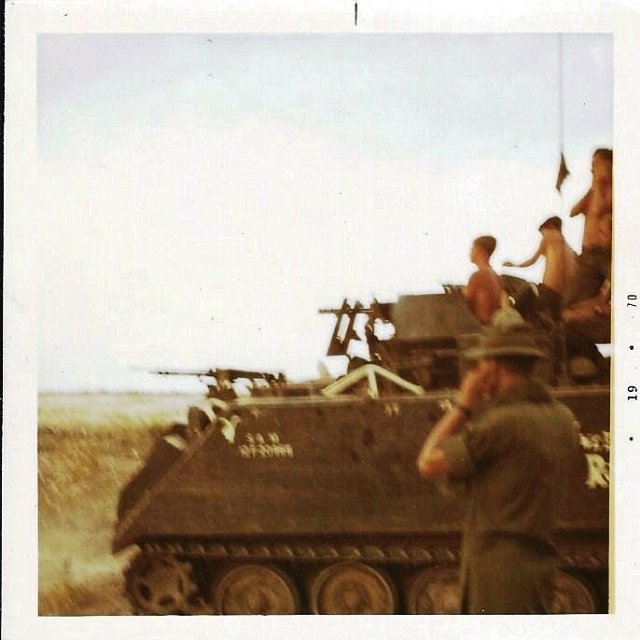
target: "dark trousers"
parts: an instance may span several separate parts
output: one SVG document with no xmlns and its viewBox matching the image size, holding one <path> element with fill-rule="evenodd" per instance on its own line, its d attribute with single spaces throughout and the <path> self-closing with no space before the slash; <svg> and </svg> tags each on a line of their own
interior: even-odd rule
<svg viewBox="0 0 640 640">
<path fill-rule="evenodd" d="M 519 541 L 517 537 L 503 536 L 498 543 L 472 553 L 463 553 L 461 572 L 461 614 L 539 614 L 550 613 L 550 607 L 553 595 L 556 564 L 556 555 L 554 551 L 526 541 Z"/>
<path fill-rule="evenodd" d="M 596 296 L 605 280 L 611 278 L 611 250 L 602 248 L 585 249 L 579 257 L 578 255 L 576 272 L 568 284 L 564 299 L 565 307 L 573 304 Z"/>
<path fill-rule="evenodd" d="M 597 348 L 595 343 L 578 330 L 569 326 L 565 326 L 565 337 L 568 357 L 583 356 L 589 359 L 602 371 L 606 360 Z"/>
<path fill-rule="evenodd" d="M 542 283 L 538 285 L 538 310 L 542 312 L 548 312 L 553 320 L 557 321 L 560 320 L 563 300 L 560 293 Z"/>
</svg>

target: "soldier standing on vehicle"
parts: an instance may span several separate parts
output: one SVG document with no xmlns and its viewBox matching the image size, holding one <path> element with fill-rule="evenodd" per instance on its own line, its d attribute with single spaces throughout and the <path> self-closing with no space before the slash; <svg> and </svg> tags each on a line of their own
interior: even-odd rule
<svg viewBox="0 0 640 640">
<path fill-rule="evenodd" d="M 503 294 L 503 289 L 499 276 L 495 273 L 490 264 L 490 259 L 496 247 L 496 239 L 491 236 L 481 236 L 474 240 L 471 248 L 470 257 L 471 262 L 477 266 L 477 271 L 472 274 L 466 287 L 463 288 L 463 293 L 472 312 L 483 325 L 489 324 L 494 314 L 501 306 Z"/>
<path fill-rule="evenodd" d="M 418 470 L 423 477 L 441 476 L 466 480 L 468 505 L 462 545 L 461 582 L 463 613 L 548 613 L 558 555 L 549 537 L 555 525 L 566 472 L 572 457 L 579 454 L 577 424 L 570 410 L 552 397 L 546 387 L 531 375 L 536 360 L 544 355 L 537 346 L 527 323 L 519 322 L 488 330 L 479 347 L 468 353 L 468 357 L 479 362 L 463 379 L 454 408 L 442 417 L 429 434 L 418 457 Z"/>
<path fill-rule="evenodd" d="M 518 264 L 508 261 L 503 262 L 503 266 L 508 267 L 526 268 L 533 265 L 541 256 L 545 257 L 546 262 L 543 280 L 538 287 L 538 308 L 543 311 L 548 310 L 554 320 L 559 320 L 562 307 L 562 300 L 567 284 L 573 276 L 575 270 L 576 254 L 563 237 L 562 232 L 562 220 L 557 216 L 553 216 L 544 221 L 539 228 L 542 239 L 536 252 L 530 259 Z"/>
<path fill-rule="evenodd" d="M 611 279 L 612 219 L 613 204 L 612 187 L 612 176 L 613 154 L 611 149 L 602 148 L 595 151 L 592 158 L 592 186 L 584 197 L 572 207 L 570 214 L 571 218 L 582 213 L 585 217 L 585 223 L 583 235 L 582 252 L 578 259 L 577 270 L 569 284 L 565 296 L 565 306 L 570 306 L 577 302 L 596 296 L 605 281 Z"/>
</svg>

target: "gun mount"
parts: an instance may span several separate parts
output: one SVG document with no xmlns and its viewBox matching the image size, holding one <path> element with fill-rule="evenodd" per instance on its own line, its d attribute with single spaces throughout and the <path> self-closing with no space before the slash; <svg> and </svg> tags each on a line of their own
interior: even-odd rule
<svg viewBox="0 0 640 640">
<path fill-rule="evenodd" d="M 358 302 L 350 305 L 345 299 L 340 307 L 318 310 L 322 314 L 332 314 L 337 318 L 326 356 L 344 355 L 350 360 L 348 370 L 366 363 L 377 364 L 426 389 L 442 389 L 456 387 L 466 366 L 462 354 L 479 340 L 483 327 L 471 312 L 458 286 L 445 285 L 445 294 L 402 295 L 395 303 L 373 301 L 371 305 L 365 306 Z M 553 331 L 540 326 L 536 329 L 536 338 L 540 346 L 549 357 L 549 362 L 539 364 L 536 374 L 551 385 L 566 381 L 566 352 L 561 331 L 555 326 Z M 350 348 L 357 342 L 367 345 L 368 357 L 350 356 Z M 523 288 L 519 283 L 510 282 L 511 291 L 517 292 Z"/>
</svg>

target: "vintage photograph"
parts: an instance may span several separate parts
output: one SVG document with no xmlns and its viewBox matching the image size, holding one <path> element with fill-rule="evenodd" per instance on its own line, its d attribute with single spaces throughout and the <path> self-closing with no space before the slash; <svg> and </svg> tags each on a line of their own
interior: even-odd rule
<svg viewBox="0 0 640 640">
<path fill-rule="evenodd" d="M 37 35 L 38 335 L 38 612 L 39 616 L 349 614 L 590 614 L 610 612 L 609 477 L 614 94 L 614 37 L 608 33 L 41 33 Z"/>
<path fill-rule="evenodd" d="M 83 638 L 309 638 L 521 637 L 631 638 L 637 624 L 638 416 L 638 257 L 634 218 L 639 164 L 640 11 L 598 2 L 427 3 L 335 0 L 147 3 L 53 0 L 7 4 L 6 52 L 2 499 L 2 637 L 72 640 Z"/>
</svg>

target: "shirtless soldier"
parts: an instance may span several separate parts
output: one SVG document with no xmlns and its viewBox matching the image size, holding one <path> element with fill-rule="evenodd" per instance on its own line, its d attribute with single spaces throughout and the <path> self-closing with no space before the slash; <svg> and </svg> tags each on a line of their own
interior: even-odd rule
<svg viewBox="0 0 640 640">
<path fill-rule="evenodd" d="M 563 297 L 568 283 L 574 275 L 576 260 L 576 255 L 572 248 L 566 242 L 562 234 L 562 220 L 556 215 L 544 221 L 539 228 L 542 239 L 536 252 L 530 259 L 518 264 L 506 260 L 502 266 L 524 268 L 532 265 L 543 255 L 546 260 L 543 282 L 538 286 L 538 305 L 541 310 L 548 310 L 554 320 L 559 320 L 561 311 Z"/>
<path fill-rule="evenodd" d="M 468 285 L 462 290 L 472 312 L 483 325 L 489 324 L 495 312 L 500 308 L 503 290 L 499 276 L 491 268 L 489 261 L 496 247 L 496 239 L 491 236 L 480 236 L 473 241 L 470 256 L 471 262 L 477 266 L 477 271 L 473 273 L 469 280 Z"/>
<path fill-rule="evenodd" d="M 571 218 L 582 213 L 585 217 L 582 252 L 578 259 L 577 271 L 573 279 L 569 282 L 565 297 L 565 305 L 570 306 L 575 303 L 596 296 L 605 280 L 610 280 L 611 272 L 612 224 L 612 173 L 613 153 L 611 149 L 600 148 L 595 151 L 592 158 L 592 185 L 587 193 L 570 211 Z"/>
<path fill-rule="evenodd" d="M 427 437 L 418 458 L 418 471 L 423 477 L 442 476 L 466 482 L 468 505 L 463 533 L 460 576 L 462 613 L 515 614 L 548 612 L 553 591 L 557 554 L 551 539 L 564 489 L 567 467 L 580 452 L 577 424 L 570 410 L 554 398 L 543 384 L 531 375 L 535 359 L 544 356 L 535 343 L 530 325 L 521 322 L 488 329 L 479 347 L 466 355 L 480 364 L 464 376 L 454 407 L 439 420 Z"/>
</svg>

